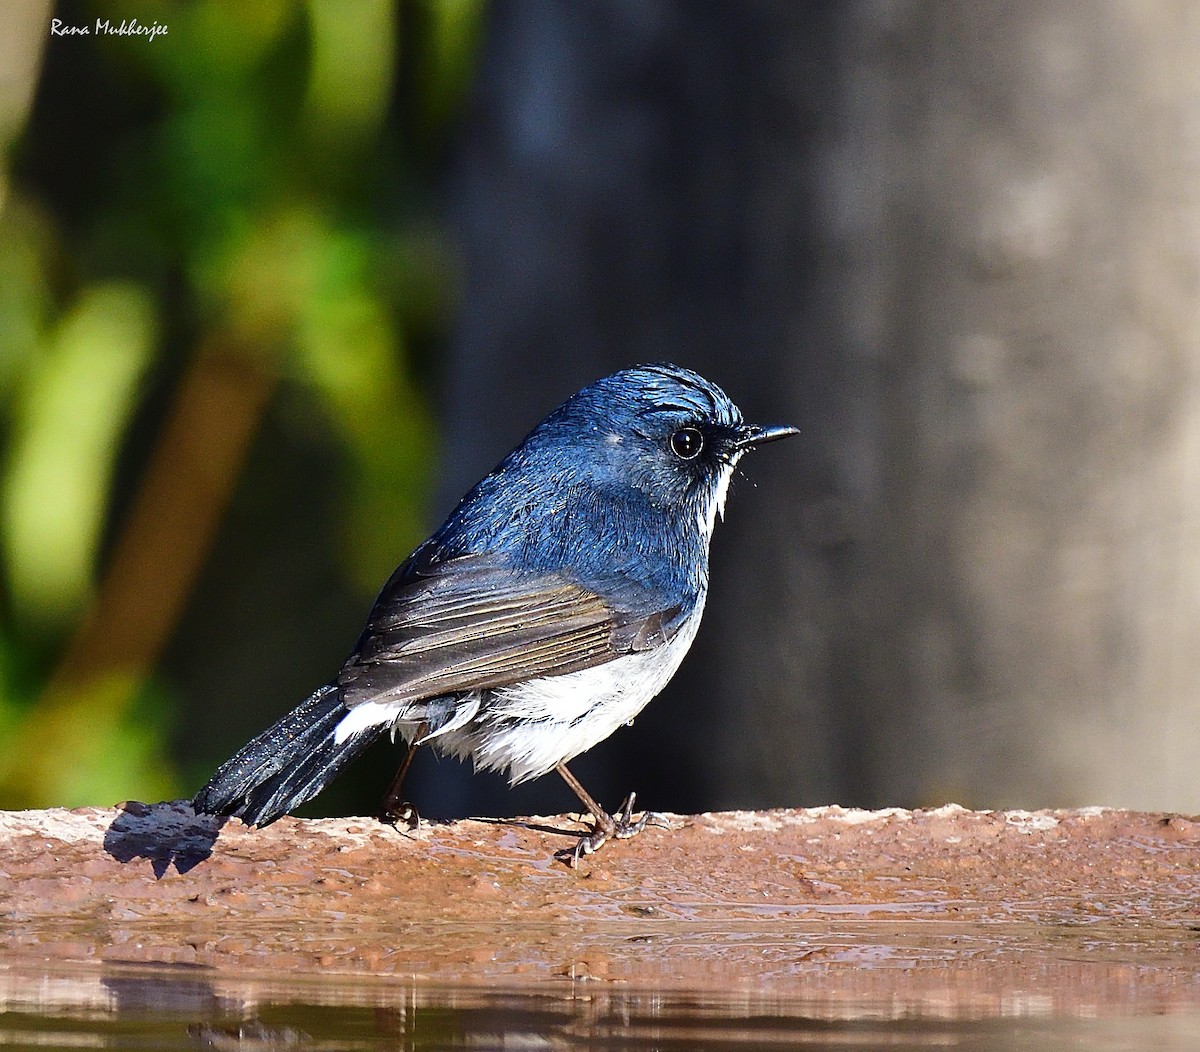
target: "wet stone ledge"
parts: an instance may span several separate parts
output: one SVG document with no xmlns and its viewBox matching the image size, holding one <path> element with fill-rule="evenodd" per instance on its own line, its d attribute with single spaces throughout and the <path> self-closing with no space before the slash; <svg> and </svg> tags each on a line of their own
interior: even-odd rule
<svg viewBox="0 0 1200 1052">
<path fill-rule="evenodd" d="M 637 839 L 611 843 L 573 870 L 554 857 L 582 828 L 573 816 L 425 823 L 416 831 L 395 830 L 372 819 L 283 820 L 262 831 L 194 815 L 186 802 L 99 809 L 0 812 L 0 914 L 5 922 L 0 962 L 28 959 L 201 968 L 210 976 L 395 976 L 450 983 L 601 982 L 824 997 L 888 997 L 898 982 L 928 998 L 952 997 L 956 1004 L 1024 996 L 1050 998 L 1058 1008 L 1110 1010 L 1126 1002 L 1159 1009 L 1200 1005 L 1200 818 L 1113 810 L 974 812 L 952 805 L 925 811 L 825 808 L 669 816 L 673 829 L 650 827 Z"/>
</svg>

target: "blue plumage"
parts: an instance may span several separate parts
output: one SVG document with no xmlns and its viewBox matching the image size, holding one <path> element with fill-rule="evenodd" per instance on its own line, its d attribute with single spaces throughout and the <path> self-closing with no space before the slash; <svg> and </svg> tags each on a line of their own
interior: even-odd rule
<svg viewBox="0 0 1200 1052">
<path fill-rule="evenodd" d="M 742 423 L 741 412 L 719 388 L 696 373 L 673 366 L 651 366 L 624 370 L 598 381 L 574 395 L 542 421 L 502 463 L 472 489 L 429 542 L 449 553 L 503 551 L 520 567 L 542 571 L 564 568 L 600 588 L 645 584 L 674 593 L 680 599 L 706 585 L 708 536 L 694 528 L 696 509 L 709 507 L 725 464 L 707 459 L 689 464 L 671 456 L 664 442 L 678 429 L 701 420 L 714 439 L 734 437 Z"/>
<path fill-rule="evenodd" d="M 338 677 L 221 767 L 194 801 L 197 812 L 238 815 L 251 824 L 267 824 L 311 797 L 370 741 L 389 731 L 416 747 L 427 743 L 486 768 L 505 770 L 514 784 L 557 768 L 597 820 L 572 856 L 591 852 L 610 837 L 634 835 L 646 822 L 632 820 L 632 796 L 615 820 L 594 802 L 564 765 L 629 720 L 669 681 L 695 636 L 707 593 L 709 540 L 734 466 L 742 454 L 756 445 L 795 433 L 794 428 L 749 426 L 721 389 L 695 373 L 669 364 L 625 369 L 586 387 L 545 418 L 510 455 L 467 494 L 441 527 L 398 568 L 377 598 L 361 637 Z"/>
</svg>

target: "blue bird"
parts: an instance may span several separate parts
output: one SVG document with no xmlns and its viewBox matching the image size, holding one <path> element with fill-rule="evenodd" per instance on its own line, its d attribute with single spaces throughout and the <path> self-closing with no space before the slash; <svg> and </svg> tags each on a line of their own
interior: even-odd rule
<svg viewBox="0 0 1200 1052">
<path fill-rule="evenodd" d="M 634 821 L 632 792 L 614 818 L 592 799 L 565 764 L 632 720 L 673 676 L 696 636 L 707 595 L 709 543 L 733 470 L 748 449 L 797 433 L 793 427 L 751 425 L 722 390 L 694 372 L 667 363 L 621 370 L 586 387 L 557 408 L 464 497 L 443 525 L 399 566 L 376 599 L 365 628 L 339 675 L 222 765 L 193 801 L 196 813 L 237 816 L 250 825 L 267 825 L 315 796 L 350 762 L 386 732 L 410 746 L 385 804 L 385 816 L 398 817 L 399 785 L 415 750 L 422 745 L 506 774 L 512 786 L 557 769 L 595 820 L 569 857 L 573 864 L 612 838 L 633 837 L 658 816 L 648 813 Z"/>
</svg>

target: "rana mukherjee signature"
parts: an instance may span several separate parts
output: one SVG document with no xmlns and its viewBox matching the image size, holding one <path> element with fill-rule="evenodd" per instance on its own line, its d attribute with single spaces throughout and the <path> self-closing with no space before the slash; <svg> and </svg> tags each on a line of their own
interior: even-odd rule
<svg viewBox="0 0 1200 1052">
<path fill-rule="evenodd" d="M 148 26 L 135 18 L 122 20 L 118 22 L 108 19 L 97 18 L 92 26 L 85 24 L 71 24 L 55 17 L 51 22 L 50 31 L 51 36 L 102 35 L 129 36 L 143 37 L 152 42 L 156 37 L 168 35 L 169 27 L 157 21 Z"/>
</svg>

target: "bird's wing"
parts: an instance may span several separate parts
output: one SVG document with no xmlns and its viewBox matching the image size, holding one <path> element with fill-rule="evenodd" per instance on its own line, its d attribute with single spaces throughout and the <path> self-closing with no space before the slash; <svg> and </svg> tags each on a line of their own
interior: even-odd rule
<svg viewBox="0 0 1200 1052">
<path fill-rule="evenodd" d="M 507 685 L 539 677 L 564 674 L 603 663 L 625 653 L 654 649 L 671 639 L 685 619 L 682 603 L 656 610 L 646 601 L 630 601 L 622 606 L 554 573 L 517 572 L 485 557 L 463 556 L 398 575 L 379 597 L 356 651 L 343 669 L 339 681 L 347 707 L 375 700 L 406 702 Z"/>
</svg>

